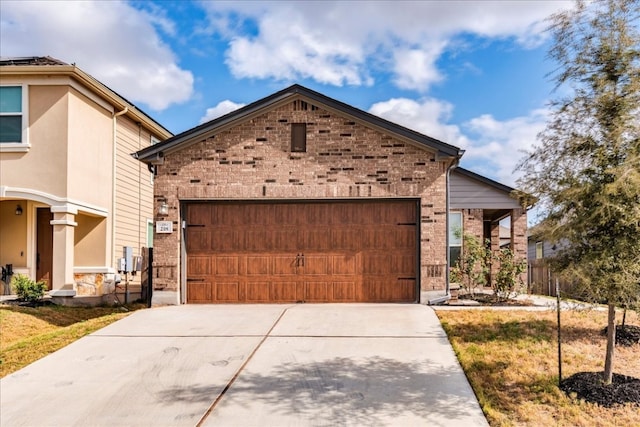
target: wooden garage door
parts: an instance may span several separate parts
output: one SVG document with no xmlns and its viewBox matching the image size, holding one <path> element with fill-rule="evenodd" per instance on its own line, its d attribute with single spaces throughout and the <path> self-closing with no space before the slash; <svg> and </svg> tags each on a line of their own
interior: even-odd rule
<svg viewBox="0 0 640 427">
<path fill-rule="evenodd" d="M 188 204 L 187 209 L 187 303 L 343 302 L 416 302 L 416 250 L 417 210 L 415 201 L 387 201 L 365 202 L 345 201 L 341 202 L 291 203 L 226 203 Z"/>
</svg>

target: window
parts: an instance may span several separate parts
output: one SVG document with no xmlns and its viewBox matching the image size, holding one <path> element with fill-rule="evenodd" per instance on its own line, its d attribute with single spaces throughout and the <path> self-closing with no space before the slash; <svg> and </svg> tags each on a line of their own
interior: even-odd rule
<svg viewBox="0 0 640 427">
<path fill-rule="evenodd" d="M 544 257 L 544 246 L 543 242 L 536 242 L 535 248 L 536 250 L 536 259 L 543 259 Z"/>
<path fill-rule="evenodd" d="M 461 255 L 462 245 L 462 212 L 451 212 L 449 215 L 449 264 L 450 267 L 456 265 Z"/>
<path fill-rule="evenodd" d="M 291 123 L 291 152 L 306 152 L 306 123 Z"/>
<path fill-rule="evenodd" d="M 24 149 L 28 147 L 26 137 L 26 88 L 22 86 L 0 86 L 0 148 L 3 151 L 13 151 L 10 149 Z"/>
<path fill-rule="evenodd" d="M 146 240 L 147 248 L 151 248 L 153 247 L 154 227 L 153 220 L 148 219 L 147 222 L 147 238 Z"/>
</svg>

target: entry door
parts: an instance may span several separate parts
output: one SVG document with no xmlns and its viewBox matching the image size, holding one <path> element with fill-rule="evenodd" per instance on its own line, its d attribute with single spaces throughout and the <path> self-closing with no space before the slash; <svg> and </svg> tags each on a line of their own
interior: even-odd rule
<svg viewBox="0 0 640 427">
<path fill-rule="evenodd" d="M 50 222 L 53 220 L 53 215 L 49 208 L 38 208 L 37 211 L 36 235 L 37 233 L 36 276 L 36 281 L 45 280 L 50 291 L 52 286 L 53 250 L 53 227 Z"/>
</svg>

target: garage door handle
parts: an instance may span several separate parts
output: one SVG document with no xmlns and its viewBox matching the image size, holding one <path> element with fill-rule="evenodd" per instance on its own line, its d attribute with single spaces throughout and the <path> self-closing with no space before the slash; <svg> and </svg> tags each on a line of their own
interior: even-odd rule
<svg viewBox="0 0 640 427">
<path fill-rule="evenodd" d="M 397 280 L 416 280 L 416 278 L 414 277 L 401 277 L 397 278 Z"/>
<path fill-rule="evenodd" d="M 187 278 L 187 282 L 203 282 L 206 280 L 203 278 Z"/>
</svg>

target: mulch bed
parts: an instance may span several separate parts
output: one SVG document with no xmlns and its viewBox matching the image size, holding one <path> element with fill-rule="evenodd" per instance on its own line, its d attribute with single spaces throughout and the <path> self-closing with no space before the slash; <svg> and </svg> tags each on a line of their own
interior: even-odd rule
<svg viewBox="0 0 640 427">
<path fill-rule="evenodd" d="M 472 296 L 471 294 L 463 294 L 458 297 L 459 300 L 472 300 L 477 302 L 483 306 L 513 306 L 517 307 L 522 306 L 529 306 L 534 305 L 529 301 L 525 301 L 513 299 L 498 300 L 495 295 L 491 294 L 483 293 L 477 293 Z"/>
<path fill-rule="evenodd" d="M 640 343 L 640 327 L 633 325 L 625 325 L 624 327 L 620 326 L 616 326 L 616 345 L 627 346 L 631 346 Z M 605 327 L 602 332 L 603 336 L 607 334 L 607 327 Z"/>
<path fill-rule="evenodd" d="M 602 380 L 603 376 L 603 372 L 579 372 L 565 379 L 561 382 L 560 389 L 564 391 L 569 396 L 606 407 L 611 407 L 617 405 L 623 405 L 629 403 L 640 406 L 640 379 L 614 373 L 612 384 L 608 385 L 604 385 Z"/>
</svg>

